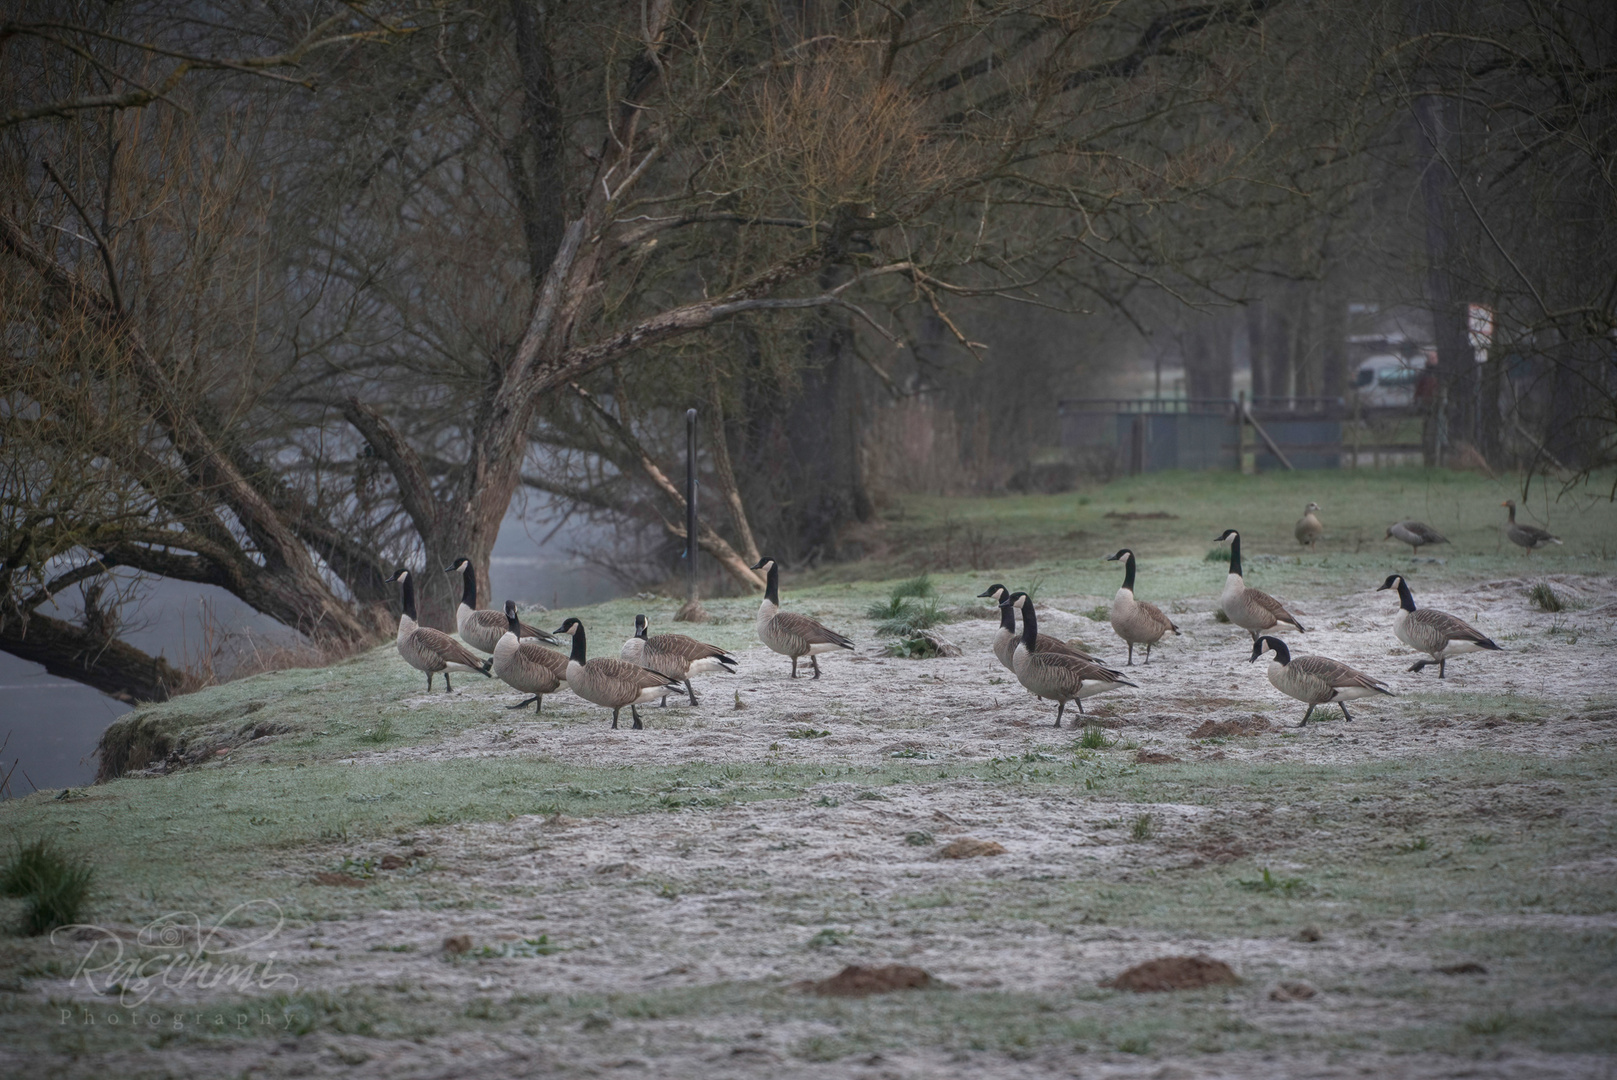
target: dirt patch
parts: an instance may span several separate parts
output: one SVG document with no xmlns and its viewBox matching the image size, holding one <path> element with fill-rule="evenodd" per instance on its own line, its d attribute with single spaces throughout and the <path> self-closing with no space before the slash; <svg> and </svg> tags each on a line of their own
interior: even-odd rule
<svg viewBox="0 0 1617 1080">
<path fill-rule="evenodd" d="M 318 872 L 313 877 L 315 883 L 328 886 L 349 887 L 364 887 L 368 884 L 365 880 L 349 874 L 340 872 Z"/>
<path fill-rule="evenodd" d="M 452 955 L 463 955 L 471 951 L 472 941 L 470 935 L 461 935 L 455 935 L 445 938 L 442 945 L 443 951 Z"/>
<path fill-rule="evenodd" d="M 1272 726 L 1267 719 L 1255 715 L 1251 717 L 1222 721 L 1207 720 L 1190 733 L 1189 737 L 1195 739 L 1218 737 L 1253 736 L 1272 730 Z"/>
<path fill-rule="evenodd" d="M 1161 992 L 1202 988 L 1210 986 L 1239 984 L 1240 980 L 1229 966 L 1223 962 L 1204 956 L 1163 957 L 1129 968 L 1112 979 L 1102 981 L 1102 986 L 1135 992 Z"/>
<path fill-rule="evenodd" d="M 849 965 L 831 978 L 798 984 L 805 992 L 828 996 L 861 997 L 904 990 L 933 988 L 943 985 L 922 968 L 905 965 L 894 964 L 877 967 L 866 967 L 858 965 Z"/>
<path fill-rule="evenodd" d="M 1487 974 L 1487 967 L 1475 962 L 1464 962 L 1452 965 L 1435 967 L 1436 972 L 1448 975 Z"/>
<path fill-rule="evenodd" d="M 938 852 L 940 858 L 959 859 L 1003 855 L 1007 850 L 999 843 L 992 841 L 985 841 L 967 837 L 963 837 L 950 842 Z"/>
<path fill-rule="evenodd" d="M 1135 761 L 1140 764 L 1157 764 L 1178 763 L 1181 759 L 1171 754 L 1156 751 L 1142 750 L 1136 754 Z"/>
<path fill-rule="evenodd" d="M 402 869 L 409 865 L 407 860 L 399 856 L 392 854 L 387 854 L 382 857 L 379 864 L 380 869 L 388 871 Z"/>
<path fill-rule="evenodd" d="M 1317 990 L 1308 983 L 1290 981 L 1281 983 L 1270 992 L 1269 996 L 1271 1000 L 1282 1002 L 1293 1002 L 1307 1000 L 1316 996 Z"/>
<path fill-rule="evenodd" d="M 1178 515 L 1166 512 L 1140 512 L 1136 511 L 1120 512 L 1114 510 L 1106 513 L 1104 518 L 1122 521 L 1157 520 L 1178 520 Z"/>
</svg>

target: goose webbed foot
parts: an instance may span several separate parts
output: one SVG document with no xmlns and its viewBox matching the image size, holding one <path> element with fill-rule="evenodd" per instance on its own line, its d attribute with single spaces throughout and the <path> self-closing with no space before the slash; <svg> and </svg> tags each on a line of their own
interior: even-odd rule
<svg viewBox="0 0 1617 1080">
<path fill-rule="evenodd" d="M 687 677 L 684 681 L 685 688 L 688 696 L 690 705 L 695 707 L 699 705 L 690 681 Z"/>
<path fill-rule="evenodd" d="M 1424 660 L 1420 660 L 1411 665 L 1407 672 L 1414 673 L 1420 673 L 1430 661 Z"/>
<path fill-rule="evenodd" d="M 811 662 L 814 672 L 813 679 L 820 679 L 821 673 L 817 661 L 817 656 L 811 654 Z"/>
<path fill-rule="evenodd" d="M 443 678 L 445 685 L 445 693 L 453 693 L 449 673 L 450 672 L 446 671 L 443 674 Z"/>
<path fill-rule="evenodd" d="M 643 730 L 643 724 L 638 714 L 637 707 L 631 704 L 631 712 L 633 719 L 632 729 L 637 730 Z"/>
<path fill-rule="evenodd" d="M 541 697 L 535 696 L 523 700 L 515 705 L 506 706 L 507 710 L 515 710 L 524 709 L 527 705 L 536 701 L 541 701 Z"/>
<path fill-rule="evenodd" d="M 1061 727 L 1065 704 L 1066 702 L 1062 701 L 1058 703 L 1058 711 L 1054 726 L 1058 729 Z"/>
<path fill-rule="evenodd" d="M 1339 702 L 1338 703 L 1341 707 L 1346 721 L 1351 721 L 1352 717 L 1347 708 L 1345 701 Z"/>
</svg>

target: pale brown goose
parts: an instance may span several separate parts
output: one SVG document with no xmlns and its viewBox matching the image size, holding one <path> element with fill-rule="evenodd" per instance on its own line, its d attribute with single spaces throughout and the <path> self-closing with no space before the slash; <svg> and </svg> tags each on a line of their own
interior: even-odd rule
<svg viewBox="0 0 1617 1080">
<path fill-rule="evenodd" d="M 797 660 L 805 654 L 810 657 L 815 679 L 820 677 L 817 655 L 837 649 L 854 650 L 854 644 L 851 640 L 827 628 L 817 621 L 804 615 L 780 611 L 778 588 L 778 565 L 774 559 L 765 556 L 751 570 L 767 570 L 766 591 L 757 616 L 757 632 L 761 641 L 772 650 L 792 658 L 792 678 L 797 678 Z"/>
<path fill-rule="evenodd" d="M 400 583 L 402 607 L 396 640 L 399 654 L 413 667 L 428 674 L 428 690 L 432 688 L 433 675 L 443 673 L 446 692 L 452 692 L 450 672 L 463 671 L 490 676 L 492 661 L 477 657 L 460 642 L 437 629 L 418 626 L 413 581 L 409 571 L 401 566 L 388 581 Z"/>
<path fill-rule="evenodd" d="M 1283 693 L 1309 705 L 1299 726 L 1305 725 L 1316 707 L 1323 704 L 1336 703 L 1341 706 L 1345 719 L 1352 720 L 1346 706 L 1346 701 L 1378 694 L 1392 695 L 1392 691 L 1379 681 L 1338 661 L 1320 656 L 1301 656 L 1292 658 L 1284 641 L 1270 635 L 1262 635 L 1255 642 L 1250 660 L 1255 661 L 1266 651 L 1272 650 L 1275 655 L 1269 666 L 1267 674 L 1270 682 Z"/>
<path fill-rule="evenodd" d="M 1082 698 L 1124 687 L 1135 687 L 1121 672 L 1066 654 L 1037 650 L 1037 615 L 1032 601 L 1021 591 L 1009 595 L 1001 604 L 1017 608 L 1021 612 L 1023 632 L 1013 656 L 1012 670 L 1021 684 L 1038 698 L 1059 701 L 1055 727 L 1060 727 L 1065 705 L 1069 701 L 1076 702 L 1079 713 L 1083 713 Z"/>
<path fill-rule="evenodd" d="M 1012 658 L 1020 637 L 1016 628 L 1014 608 L 1001 602 L 1011 594 L 1004 585 L 996 583 L 980 594 L 978 598 L 992 598 L 999 606 L 1001 621 L 993 646 L 994 655 L 1006 669 L 1012 670 Z M 1066 654 L 1094 663 L 1103 663 L 1098 658 L 1054 636 L 1037 634 L 1034 652 L 1050 652 Z"/>
<path fill-rule="evenodd" d="M 1393 625 L 1395 636 L 1416 651 L 1427 653 L 1432 659 L 1418 661 L 1409 668 L 1409 672 L 1419 672 L 1432 661 L 1440 664 L 1439 678 L 1446 677 L 1446 660 L 1459 654 L 1484 650 L 1497 651 L 1501 648 L 1488 637 L 1455 616 L 1430 608 L 1417 609 L 1412 593 L 1402 575 L 1392 574 L 1376 591 L 1396 588 L 1401 606 Z"/>
<path fill-rule="evenodd" d="M 1278 601 L 1268 594 L 1245 585 L 1242 570 L 1239 532 L 1233 529 L 1227 529 L 1216 541 L 1231 541 L 1231 562 L 1221 600 L 1221 608 L 1232 623 L 1248 631 L 1255 641 L 1262 632 L 1276 628 L 1281 624 L 1289 624 L 1306 633 L 1306 628 Z"/>
<path fill-rule="evenodd" d="M 1320 509 L 1317 503 L 1309 502 L 1306 506 L 1303 516 L 1297 521 L 1294 527 L 1294 534 L 1299 543 L 1308 547 L 1312 551 L 1323 532 L 1323 525 L 1317 516 Z"/>
<path fill-rule="evenodd" d="M 530 640 L 524 640 L 519 637 L 522 624 L 518 620 L 515 603 L 507 600 L 505 607 L 507 631 L 494 646 L 492 661 L 493 674 L 511 687 L 534 696 L 506 708 L 520 709 L 536 701 L 536 713 L 541 713 L 543 696 L 557 691 L 566 685 L 566 674 L 569 661 L 568 656 Z"/>
<path fill-rule="evenodd" d="M 1523 548 L 1529 558 L 1532 550 L 1553 544 L 1562 545 L 1564 541 L 1550 534 L 1547 530 L 1531 525 L 1516 522 L 1516 505 L 1513 500 L 1507 500 L 1500 505 L 1508 509 L 1508 521 L 1504 532 L 1511 542 Z"/>
<path fill-rule="evenodd" d="M 1418 553 L 1419 547 L 1428 544 L 1450 543 L 1447 539 L 1430 526 L 1418 521 L 1407 520 L 1397 522 L 1387 528 L 1385 536 L 1409 544 L 1412 548 L 1412 555 Z"/>
<path fill-rule="evenodd" d="M 586 700 L 613 710 L 612 728 L 617 729 L 621 707 L 631 707 L 634 730 L 644 728 L 637 710 L 638 704 L 651 702 L 671 691 L 682 690 L 680 683 L 659 673 L 618 658 L 587 659 L 586 633 L 583 623 L 575 617 L 569 617 L 555 633 L 572 635 L 572 648 L 567 668 L 567 682 L 573 693 Z"/>
<path fill-rule="evenodd" d="M 1125 578 L 1114 598 L 1110 610 L 1110 621 L 1114 630 L 1129 646 L 1128 664 L 1132 665 L 1133 650 L 1136 644 L 1145 644 L 1146 650 L 1144 662 L 1148 663 L 1152 646 L 1168 633 L 1180 634 L 1179 628 L 1156 606 L 1151 603 L 1137 600 L 1134 594 L 1136 571 L 1136 557 L 1130 549 L 1121 549 L 1105 561 L 1125 560 Z"/>
<path fill-rule="evenodd" d="M 622 659 L 659 672 L 670 678 L 683 681 L 691 706 L 699 705 L 690 681 L 690 675 L 714 672 L 736 673 L 738 661 L 720 648 L 680 634 L 661 634 L 648 637 L 649 621 L 643 613 L 635 618 L 635 635 L 625 642 L 620 653 Z"/>
<path fill-rule="evenodd" d="M 463 575 L 463 596 L 456 613 L 457 630 L 463 642 L 484 652 L 492 653 L 508 628 L 505 614 L 494 610 L 477 608 L 477 587 L 475 571 L 470 561 L 463 556 L 444 569 L 446 573 L 461 571 Z M 552 644 L 560 644 L 552 634 L 526 624 L 519 623 L 519 637 L 532 638 Z"/>
</svg>

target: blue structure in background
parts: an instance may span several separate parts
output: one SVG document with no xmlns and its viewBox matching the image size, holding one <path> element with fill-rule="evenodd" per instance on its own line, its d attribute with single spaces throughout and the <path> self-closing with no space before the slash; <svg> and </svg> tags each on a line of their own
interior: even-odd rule
<svg viewBox="0 0 1617 1080">
<path fill-rule="evenodd" d="M 1070 454 L 1127 474 L 1168 470 L 1237 470 L 1241 432 L 1236 420 L 1242 404 L 1232 399 L 1083 399 L 1058 402 L 1061 446 Z M 1253 401 L 1251 413 L 1296 469 L 1338 468 L 1343 464 L 1344 403 L 1339 399 L 1291 398 Z M 1260 472 L 1285 467 L 1250 426 L 1244 442 Z"/>
</svg>

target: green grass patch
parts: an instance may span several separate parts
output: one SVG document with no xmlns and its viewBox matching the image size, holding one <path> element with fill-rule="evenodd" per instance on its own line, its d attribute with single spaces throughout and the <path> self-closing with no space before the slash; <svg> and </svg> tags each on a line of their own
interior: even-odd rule
<svg viewBox="0 0 1617 1080">
<path fill-rule="evenodd" d="M 18 846 L 0 867 L 0 895 L 23 901 L 24 907 L 20 932 L 29 935 L 45 934 L 59 927 L 78 923 L 87 909 L 95 874 L 87 860 L 64 851 L 46 837 Z"/>
</svg>

